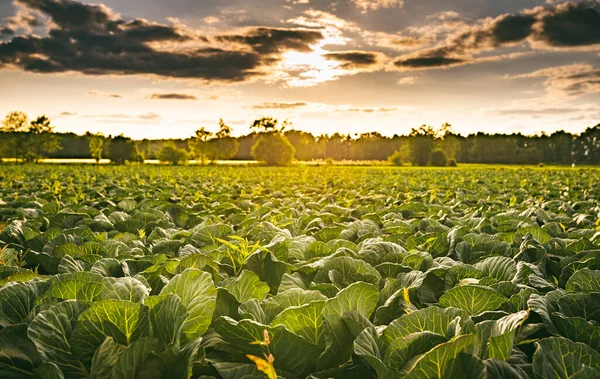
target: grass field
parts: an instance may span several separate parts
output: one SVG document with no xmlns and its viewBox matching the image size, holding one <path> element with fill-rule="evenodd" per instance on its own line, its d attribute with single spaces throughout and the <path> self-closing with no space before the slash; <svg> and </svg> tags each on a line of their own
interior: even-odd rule
<svg viewBox="0 0 600 379">
<path fill-rule="evenodd" d="M 591 168 L 484 166 L 449 168 L 343 167 L 335 166 L 253 167 L 36 165 L 32 166 L 3 165 L 0 172 L 0 378 L 40 377 L 65 378 L 203 378 L 279 377 L 288 378 L 451 378 L 466 377 L 513 378 L 596 377 L 600 370 L 600 170 Z"/>
</svg>

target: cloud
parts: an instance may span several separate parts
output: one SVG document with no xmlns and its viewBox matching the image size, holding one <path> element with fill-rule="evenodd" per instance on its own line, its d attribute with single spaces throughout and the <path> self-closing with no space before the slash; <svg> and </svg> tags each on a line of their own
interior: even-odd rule
<svg viewBox="0 0 600 379">
<path fill-rule="evenodd" d="M 78 114 L 76 112 L 64 111 L 60 113 L 59 116 L 74 116 Z"/>
<path fill-rule="evenodd" d="M 184 79 L 195 79 L 208 82 L 240 82 L 270 74 L 268 69 L 281 60 L 281 54 L 289 50 L 310 51 L 310 45 L 322 38 L 321 32 L 316 30 L 259 27 L 247 28 L 237 33 L 212 36 L 202 35 L 176 22 L 170 25 L 156 23 L 141 19 L 125 19 L 104 5 L 85 4 L 71 0 L 15 0 L 33 13 L 40 13 L 50 21 L 47 35 L 42 37 L 31 34 L 14 36 L 10 41 L 0 43 L 0 68 L 20 68 L 28 72 L 45 73 L 77 72 L 87 75 L 146 75 Z"/>
<path fill-rule="evenodd" d="M 158 94 L 153 94 L 149 96 L 150 99 L 159 100 L 198 100 L 198 97 L 194 95 L 182 93 L 156 93 Z"/>
<path fill-rule="evenodd" d="M 382 54 L 376 52 L 362 51 L 344 51 L 340 52 L 335 52 L 324 54 L 324 57 L 329 60 L 333 60 L 341 62 L 340 68 L 346 69 L 367 68 L 376 65 L 380 62 Z"/>
<path fill-rule="evenodd" d="M 0 26 L 0 38 L 3 38 L 11 36 L 14 34 L 14 30 L 12 28 L 3 26 Z"/>
<path fill-rule="evenodd" d="M 464 64 L 464 63 L 468 62 L 467 60 L 458 58 L 452 58 L 441 56 L 430 56 L 414 55 L 416 56 L 408 57 L 403 59 L 399 59 L 394 62 L 396 66 L 416 69 L 421 68 L 445 67 Z"/>
<path fill-rule="evenodd" d="M 106 122 L 129 122 L 134 123 L 144 121 L 154 121 L 162 119 L 162 117 L 160 114 L 153 112 L 149 112 L 145 113 L 136 115 L 120 113 L 108 114 L 90 115 L 86 115 L 82 117 L 102 120 Z"/>
<path fill-rule="evenodd" d="M 600 43 L 600 1 L 588 1 L 574 3 L 563 3 L 546 8 L 540 7 L 523 11 L 518 14 L 505 14 L 492 19 L 481 20 L 475 25 L 468 27 L 463 27 L 460 31 L 436 46 L 398 57 L 394 63 L 396 67 L 404 69 L 416 69 L 448 67 L 476 62 L 475 55 L 501 47 L 512 46 L 528 41 L 531 47 L 538 49 L 563 49 L 568 48 L 591 47 Z"/>
<path fill-rule="evenodd" d="M 399 79 L 397 83 L 401 85 L 410 85 L 415 84 L 418 79 L 418 77 L 414 76 L 410 76 L 406 77 L 403 77 Z"/>
<path fill-rule="evenodd" d="M 160 119 L 163 117 L 158 114 L 153 112 L 147 112 L 149 113 L 142 114 L 137 117 L 144 120 L 155 120 Z"/>
<path fill-rule="evenodd" d="M 586 46 L 600 44 L 600 1 L 589 1 L 582 3 L 569 3 L 559 4 L 554 11 L 548 10 L 541 11 L 539 15 L 540 22 L 536 25 L 536 37 L 550 46 L 563 47 Z"/>
<path fill-rule="evenodd" d="M 389 8 L 402 7 L 404 3 L 404 0 L 351 0 L 355 5 L 359 9 L 360 9 L 363 14 L 371 10 L 376 10 L 382 8 Z"/>
<path fill-rule="evenodd" d="M 546 68 L 523 74 L 506 76 L 505 78 L 516 80 L 522 79 L 541 78 L 545 79 L 544 83 L 550 96 L 561 97 L 565 95 L 572 96 L 595 93 L 600 93 L 600 68 L 587 64 L 578 63 L 573 64 Z"/>
<path fill-rule="evenodd" d="M 208 16 L 204 18 L 204 22 L 206 22 L 208 24 L 213 24 L 218 23 L 222 20 L 219 19 L 219 17 L 213 16 Z"/>
<path fill-rule="evenodd" d="M 16 32 L 32 33 L 33 29 L 44 25 L 45 21 L 41 12 L 29 8 L 23 4 L 15 1 L 13 5 L 16 9 L 16 13 L 12 16 L 5 19 L 7 24 L 6 30 L 7 29 L 12 31 L 11 35 L 18 33 Z"/>
<path fill-rule="evenodd" d="M 266 102 L 268 103 L 257 104 L 250 107 L 253 109 L 258 109 L 256 110 L 263 109 L 294 109 L 298 108 L 305 107 L 308 105 L 306 102 L 293 102 L 289 103 L 277 102 Z"/>
<path fill-rule="evenodd" d="M 114 93 L 110 93 L 94 90 L 90 91 L 89 90 L 88 94 L 94 96 L 99 96 L 113 98 L 122 98 L 124 97 L 120 94 Z"/>
<path fill-rule="evenodd" d="M 532 109 L 514 108 L 496 109 L 487 111 L 485 115 L 492 116 L 536 116 L 559 115 L 580 112 L 581 110 L 577 108 L 567 107 L 562 108 L 546 108 Z"/>
<path fill-rule="evenodd" d="M 340 112 L 362 113 L 388 113 L 395 112 L 399 110 L 399 108 L 395 107 L 385 108 L 387 107 L 375 108 L 358 108 L 354 107 L 356 108 L 348 108 L 338 109 L 335 111 Z"/>
<path fill-rule="evenodd" d="M 308 52 L 312 51 L 311 46 L 323 38 L 323 34 L 319 31 L 299 28 L 293 29 L 276 28 L 259 27 L 245 30 L 243 34 L 237 34 L 217 36 L 217 40 L 224 42 L 232 42 L 250 46 L 256 53 L 265 54 L 279 53 L 288 50 L 292 50 L 302 52 Z"/>
</svg>

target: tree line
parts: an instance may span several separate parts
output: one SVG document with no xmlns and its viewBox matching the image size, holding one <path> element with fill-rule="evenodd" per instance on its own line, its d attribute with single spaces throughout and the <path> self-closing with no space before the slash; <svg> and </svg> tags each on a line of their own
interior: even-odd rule
<svg viewBox="0 0 600 379">
<path fill-rule="evenodd" d="M 175 164 L 184 163 L 192 159 L 204 164 L 220 160 L 257 160 L 272 164 L 286 164 L 295 159 L 303 161 L 318 160 L 365 160 L 388 161 L 393 164 L 432 165 L 440 166 L 461 163 L 532 164 L 538 163 L 568 165 L 573 164 L 600 164 L 600 124 L 589 128 L 579 134 L 560 131 L 550 134 L 527 135 L 519 134 L 489 134 L 481 132 L 464 136 L 454 132 L 451 125 L 447 123 L 438 128 L 426 125 L 413 128 L 408 135 L 383 136 L 378 131 L 354 135 L 339 133 L 316 136 L 310 133 L 292 129 L 288 120 L 281 123 L 275 118 L 265 117 L 255 120 L 250 126 L 251 134 L 233 138 L 232 128 L 220 119 L 218 131 L 214 133 L 202 126 L 188 139 L 141 140 L 135 141 L 123 135 L 116 136 L 88 133 L 81 135 L 73 133 L 55 133 L 48 116 L 40 116 L 30 121 L 24 112 L 10 112 L 0 126 L 0 158 L 10 158 L 22 162 L 36 162 L 43 158 L 93 158 L 97 160 L 107 158 L 116 163 L 141 162 L 145 159 L 154 159 Z"/>
</svg>

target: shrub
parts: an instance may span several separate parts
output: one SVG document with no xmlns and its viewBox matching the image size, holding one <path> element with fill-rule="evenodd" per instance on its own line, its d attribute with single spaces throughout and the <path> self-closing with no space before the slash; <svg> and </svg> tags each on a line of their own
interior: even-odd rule
<svg viewBox="0 0 600 379">
<path fill-rule="evenodd" d="M 122 136 L 124 135 L 120 135 L 115 137 L 110 141 L 108 150 L 110 159 L 113 163 L 118 164 L 123 164 L 127 162 L 144 162 L 144 157 L 138 149 L 137 144 L 128 137 Z"/>
<path fill-rule="evenodd" d="M 456 159 L 453 158 L 448 161 L 448 166 L 451 167 L 457 167 L 458 165 Z"/>
<path fill-rule="evenodd" d="M 430 161 L 433 166 L 446 166 L 448 162 L 447 156 L 446 155 L 444 151 L 439 149 L 437 149 L 432 152 Z"/>
<path fill-rule="evenodd" d="M 403 155 L 400 151 L 396 151 L 390 156 L 388 158 L 389 163 L 396 166 L 402 166 L 404 161 L 404 159 Z"/>
<path fill-rule="evenodd" d="M 238 141 L 231 137 L 221 137 L 209 140 L 207 144 L 207 156 L 210 162 L 213 163 L 217 160 L 227 160 L 233 158 L 236 154 L 238 150 L 239 145 Z"/>
<path fill-rule="evenodd" d="M 254 158 L 259 161 L 267 163 L 269 165 L 287 165 L 291 163 L 294 157 L 295 149 L 286 137 L 282 134 L 278 132 L 262 133 L 258 140 L 254 145 L 251 152 Z"/>
<path fill-rule="evenodd" d="M 173 142 L 166 142 L 157 154 L 158 160 L 162 162 L 167 162 L 176 165 L 180 163 L 185 163 L 189 158 L 187 151 L 183 149 L 178 148 Z"/>
</svg>

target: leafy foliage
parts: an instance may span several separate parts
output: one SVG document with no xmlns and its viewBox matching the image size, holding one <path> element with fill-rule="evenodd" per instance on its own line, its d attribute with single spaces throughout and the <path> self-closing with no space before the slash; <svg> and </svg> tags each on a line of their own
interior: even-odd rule
<svg viewBox="0 0 600 379">
<path fill-rule="evenodd" d="M 289 165 L 292 161 L 294 157 L 295 149 L 283 134 L 276 132 L 268 132 L 270 133 L 265 133 L 259 136 L 257 142 L 252 148 L 252 154 L 255 159 L 261 162 L 264 162 L 269 165 L 275 165 L 280 166 Z"/>
<path fill-rule="evenodd" d="M 0 166 L 0 355 L 0 377 L 101 378 L 155 377 L 196 378 L 278 377 L 287 378 L 357 377 L 362 378 L 583 378 L 600 376 L 600 210 L 599 171 L 588 169 L 481 169 L 423 170 L 386 167 L 326 167 L 264 168 L 209 167 L 25 166 Z"/>
<path fill-rule="evenodd" d="M 171 143 L 165 143 L 161 149 L 157 154 L 157 158 L 162 162 L 166 162 L 170 163 L 174 165 L 187 162 L 188 158 L 188 152 L 184 149 L 177 148 L 174 143 L 170 142 Z"/>
</svg>

